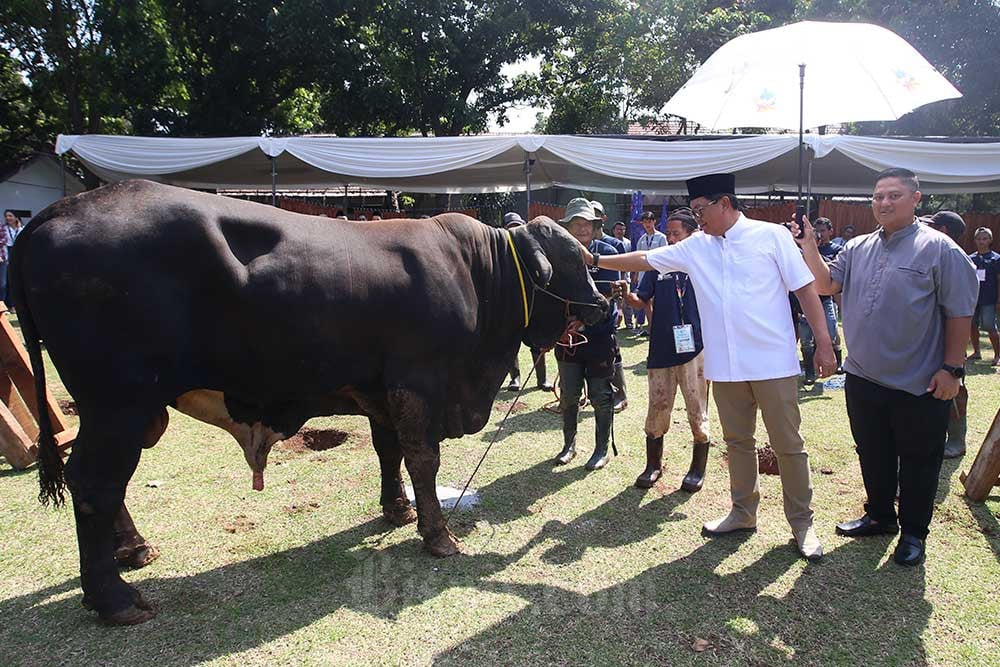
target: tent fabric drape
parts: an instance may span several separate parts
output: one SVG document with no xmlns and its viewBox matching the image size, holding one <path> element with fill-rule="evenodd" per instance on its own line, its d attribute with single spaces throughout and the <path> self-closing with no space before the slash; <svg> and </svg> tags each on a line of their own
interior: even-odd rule
<svg viewBox="0 0 1000 667">
<path fill-rule="evenodd" d="M 104 181 L 141 177 L 188 187 L 212 189 L 270 188 L 272 164 L 282 186 L 294 188 L 334 188 L 349 184 L 417 192 L 460 193 L 525 190 L 524 160 L 533 153 L 532 189 L 557 186 L 595 192 L 631 192 L 639 189 L 648 194 L 685 194 L 684 180 L 707 172 L 737 172 L 738 194 L 793 190 L 796 179 L 796 137 L 789 135 L 690 138 L 685 140 L 637 139 L 556 135 L 439 137 L 435 138 L 239 137 L 197 139 L 95 135 L 59 135 L 56 153 L 71 152 Z M 910 168 L 919 175 L 924 193 L 1000 192 L 1000 141 L 965 143 L 873 137 L 806 135 L 805 140 L 814 157 L 813 192 L 825 194 L 870 193 L 875 173 L 893 165 Z"/>
<path fill-rule="evenodd" d="M 55 153 L 60 154 L 71 151 L 88 166 L 92 165 L 106 170 L 142 176 L 166 175 L 213 164 L 259 149 L 266 152 L 266 139 L 254 137 L 243 137 L 199 139 L 121 136 L 106 135 L 58 135 Z"/>
<path fill-rule="evenodd" d="M 941 142 L 896 140 L 877 137 L 849 136 L 815 136 L 808 137 L 807 142 L 820 158 L 835 150 L 872 170 L 879 171 L 890 166 L 905 167 L 918 174 L 920 179 L 940 183 L 973 183 L 997 179 L 997 166 L 1000 161 L 1000 143 L 965 143 L 961 144 Z"/>
</svg>

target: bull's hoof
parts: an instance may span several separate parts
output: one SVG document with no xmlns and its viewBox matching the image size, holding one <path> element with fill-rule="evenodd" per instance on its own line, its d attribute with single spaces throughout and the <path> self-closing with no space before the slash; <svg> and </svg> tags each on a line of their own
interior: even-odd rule
<svg viewBox="0 0 1000 667">
<path fill-rule="evenodd" d="M 440 558 L 456 555 L 461 552 L 460 546 L 456 537 L 446 528 L 438 533 L 432 538 L 425 538 L 424 543 L 425 549 L 433 555 Z"/>
<path fill-rule="evenodd" d="M 151 609 L 143 609 L 136 605 L 132 605 L 114 614 L 99 617 L 104 624 L 112 626 L 125 626 L 136 625 L 147 622 L 156 616 L 155 610 Z"/>
<path fill-rule="evenodd" d="M 159 549 L 146 541 L 141 544 L 137 545 L 122 546 L 117 549 L 115 553 L 115 561 L 120 568 L 127 568 L 138 569 L 146 566 L 158 558 L 160 554 Z"/>
<path fill-rule="evenodd" d="M 141 624 L 155 617 L 156 613 L 154 608 L 135 587 L 128 586 L 132 600 L 132 604 L 118 611 L 110 613 L 104 613 L 98 612 L 100 620 L 107 625 L 117 626 Z M 94 602 L 85 595 L 81 601 L 84 608 L 91 611 L 95 610 Z"/>
<path fill-rule="evenodd" d="M 399 527 L 415 522 L 417 519 L 417 512 L 408 504 L 399 504 L 391 506 L 383 507 L 383 518 L 394 526 Z"/>
</svg>

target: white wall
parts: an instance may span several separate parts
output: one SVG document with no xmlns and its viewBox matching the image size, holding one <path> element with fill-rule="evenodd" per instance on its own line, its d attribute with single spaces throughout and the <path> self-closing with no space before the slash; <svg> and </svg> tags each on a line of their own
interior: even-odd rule
<svg viewBox="0 0 1000 667">
<path fill-rule="evenodd" d="M 0 182 L 0 213 L 5 208 L 30 210 L 32 218 L 49 205 L 62 197 L 63 181 L 59 160 L 49 156 L 40 156 L 29 162 L 18 172 L 9 177 L 6 181 Z M 67 173 L 65 182 L 67 195 L 73 195 L 85 190 L 84 184 L 75 177 Z M 27 224 L 28 219 L 22 221 Z"/>
</svg>

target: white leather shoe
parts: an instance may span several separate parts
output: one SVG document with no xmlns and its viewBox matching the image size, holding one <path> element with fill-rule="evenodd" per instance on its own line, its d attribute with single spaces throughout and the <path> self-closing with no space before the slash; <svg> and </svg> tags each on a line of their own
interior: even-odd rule
<svg viewBox="0 0 1000 667">
<path fill-rule="evenodd" d="M 710 535 L 721 535 L 734 532 L 748 532 L 756 530 L 756 521 L 739 515 L 732 513 L 723 518 L 707 522 L 703 526 L 703 533 Z"/>
<path fill-rule="evenodd" d="M 800 554 L 809 561 L 817 561 L 821 559 L 823 555 L 823 551 L 822 546 L 812 526 L 804 530 L 794 531 L 794 537 Z"/>
</svg>

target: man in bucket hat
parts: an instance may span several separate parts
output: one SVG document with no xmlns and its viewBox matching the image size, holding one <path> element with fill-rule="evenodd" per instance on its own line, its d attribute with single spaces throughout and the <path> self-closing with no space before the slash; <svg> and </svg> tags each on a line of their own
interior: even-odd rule
<svg viewBox="0 0 1000 667">
<path fill-rule="evenodd" d="M 780 225 L 747 219 L 739 210 L 733 174 L 714 174 L 687 180 L 692 213 L 703 229 L 679 243 L 652 250 L 608 257 L 590 252 L 583 253 L 586 264 L 623 271 L 682 271 L 687 273 L 697 294 L 704 338 L 705 378 L 711 381 L 729 457 L 732 508 L 727 516 L 703 524 L 706 535 L 755 530 L 759 500 L 758 467 L 754 435 L 759 407 L 779 463 L 785 513 L 800 554 L 811 561 L 822 557 L 822 548 L 813 528 L 812 489 L 808 460 L 799 431 L 800 417 L 797 399 L 798 359 L 788 307 L 788 293 L 794 291 L 817 337 L 816 364 L 819 377 L 828 376 L 836 367 L 831 340 L 811 274 L 789 232 Z M 674 328 L 674 342 L 678 351 L 691 348 L 694 339 L 689 327 Z"/>
<path fill-rule="evenodd" d="M 594 325 L 583 327 L 581 322 L 573 322 L 556 348 L 560 379 L 560 408 L 563 420 L 564 447 L 556 458 L 556 464 L 567 464 L 575 457 L 579 401 L 585 380 L 595 417 L 595 450 L 585 466 L 589 471 L 603 468 L 609 461 L 608 446 L 611 435 L 613 414 L 613 397 L 612 380 L 618 349 L 615 331 L 618 314 L 615 299 L 610 299 L 610 307 L 604 320 Z M 576 197 L 567 204 L 565 217 L 558 221 L 580 242 L 582 250 L 603 255 L 616 255 L 617 250 L 599 239 L 602 220 L 589 200 Z M 598 289 L 607 296 L 613 296 L 612 284 L 620 279 L 617 271 L 590 267 L 591 276 L 597 283 Z"/>
</svg>

